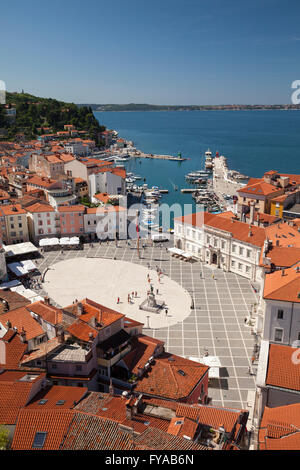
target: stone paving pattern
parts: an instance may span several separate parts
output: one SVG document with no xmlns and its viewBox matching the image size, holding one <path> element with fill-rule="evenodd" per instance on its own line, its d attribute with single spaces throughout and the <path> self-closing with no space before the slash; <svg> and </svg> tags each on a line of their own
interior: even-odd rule
<svg viewBox="0 0 300 470">
<path fill-rule="evenodd" d="M 177 282 L 189 292 L 194 301 L 194 308 L 189 316 L 181 322 L 169 327 L 157 329 L 144 329 L 144 333 L 164 341 L 166 350 L 178 355 L 187 357 L 192 356 L 201 358 L 207 349 L 209 355 L 219 356 L 222 367 L 220 371 L 220 379 L 210 379 L 209 395 L 212 399 L 212 404 L 232 408 L 247 408 L 247 399 L 248 391 L 255 389 L 255 376 L 248 373 L 254 346 L 254 339 L 244 321 L 250 310 L 251 305 L 257 302 L 257 295 L 254 291 L 249 280 L 232 273 L 226 273 L 219 269 L 215 269 L 200 262 L 189 263 L 177 259 L 170 256 L 166 249 L 169 244 L 165 243 L 141 250 L 141 259 L 139 259 L 134 240 L 130 242 L 130 247 L 125 240 L 118 242 L 117 248 L 115 242 L 103 243 L 94 243 L 93 248 L 88 244 L 84 244 L 84 250 L 66 251 L 62 254 L 57 251 L 43 253 L 37 264 L 41 274 L 48 267 L 64 259 L 78 258 L 78 269 L 80 269 L 80 257 L 95 257 L 124 260 L 146 266 L 150 263 L 151 267 L 159 266 L 171 279 Z M 43 290 L 38 290 L 39 294 L 46 295 Z M 170 246 L 174 246 L 171 240 Z"/>
</svg>

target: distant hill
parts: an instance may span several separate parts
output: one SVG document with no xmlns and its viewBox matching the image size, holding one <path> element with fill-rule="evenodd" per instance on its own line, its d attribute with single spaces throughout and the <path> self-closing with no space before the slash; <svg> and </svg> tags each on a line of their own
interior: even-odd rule
<svg viewBox="0 0 300 470">
<path fill-rule="evenodd" d="M 13 140 L 17 134 L 25 134 L 26 139 L 33 139 L 43 132 L 38 129 L 42 127 L 49 127 L 54 132 L 60 131 L 64 130 L 64 125 L 69 124 L 73 124 L 77 130 L 86 130 L 90 138 L 98 141 L 99 137 L 99 132 L 105 130 L 105 127 L 100 125 L 97 119 L 96 119 L 90 106 L 78 106 L 73 103 L 68 103 L 49 98 L 42 98 L 26 93 L 14 93 L 6 92 L 6 106 L 16 109 L 16 116 L 15 120 L 10 118 L 6 115 L 7 109 L 4 105 L 0 105 L 0 127 L 6 131 L 5 140 Z"/>
<path fill-rule="evenodd" d="M 220 110 L 268 110 L 277 109 L 281 110 L 288 109 L 300 109 L 300 105 L 287 104 L 287 105 L 282 104 L 266 105 L 261 104 L 255 105 L 240 105 L 236 104 L 218 105 L 162 105 L 140 104 L 130 103 L 128 104 L 78 104 L 79 107 L 84 106 L 89 106 L 94 111 L 197 111 Z"/>
</svg>

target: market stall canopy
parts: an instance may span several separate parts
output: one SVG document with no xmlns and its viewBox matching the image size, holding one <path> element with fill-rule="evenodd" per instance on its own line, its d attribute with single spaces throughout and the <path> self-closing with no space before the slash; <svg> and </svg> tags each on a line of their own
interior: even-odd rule
<svg viewBox="0 0 300 470">
<path fill-rule="evenodd" d="M 24 260 L 26 261 L 22 261 L 9 264 L 7 266 L 9 269 L 11 271 L 18 277 L 24 276 L 37 269 L 36 265 L 34 264 L 32 260 Z"/>
<path fill-rule="evenodd" d="M 26 289 L 21 283 L 19 286 L 13 287 L 10 289 L 11 291 L 16 292 L 26 298 L 32 303 L 39 301 L 43 301 L 44 299 L 44 298 L 36 294 L 37 293 L 33 291 L 30 289 Z"/>
<path fill-rule="evenodd" d="M 34 246 L 31 242 L 27 242 L 23 243 L 20 243 L 12 245 L 3 246 L 5 253 L 6 257 L 10 257 L 19 255 L 23 255 L 31 253 L 38 252 L 38 248 Z"/>
<path fill-rule="evenodd" d="M 220 378 L 220 375 L 219 370 L 221 366 L 221 363 L 219 357 L 215 356 L 204 356 L 199 358 L 197 357 L 189 357 L 189 359 L 194 361 L 209 366 L 209 370 L 208 375 L 209 373 L 209 378 Z"/>
<path fill-rule="evenodd" d="M 44 238 L 46 239 L 42 239 L 39 241 L 39 245 L 40 247 L 51 246 L 59 245 L 59 239 L 57 238 Z"/>
<path fill-rule="evenodd" d="M 79 237 L 70 237 L 72 238 L 66 237 L 62 237 L 59 242 L 61 246 L 62 245 L 78 245 L 79 243 Z"/>
</svg>

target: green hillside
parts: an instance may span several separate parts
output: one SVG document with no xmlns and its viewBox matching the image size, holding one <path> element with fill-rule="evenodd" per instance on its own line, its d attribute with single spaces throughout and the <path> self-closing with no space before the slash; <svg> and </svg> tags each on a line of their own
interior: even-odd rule
<svg viewBox="0 0 300 470">
<path fill-rule="evenodd" d="M 92 110 L 89 106 L 78 107 L 76 104 L 63 102 L 50 98 L 41 98 L 25 93 L 8 93 L 6 95 L 6 103 L 11 107 L 16 108 L 16 117 L 15 121 L 11 121 L 6 115 L 6 109 L 4 105 L 0 105 L 0 127 L 6 130 L 5 140 L 14 140 L 17 134 L 23 133 L 27 139 L 33 139 L 43 132 L 38 130 L 38 128 L 45 127 L 50 127 L 52 132 L 63 131 L 65 124 L 73 124 L 77 130 L 86 130 L 89 137 L 99 143 L 99 132 L 105 130 L 105 127 L 100 125 L 98 121 L 95 117 Z"/>
</svg>

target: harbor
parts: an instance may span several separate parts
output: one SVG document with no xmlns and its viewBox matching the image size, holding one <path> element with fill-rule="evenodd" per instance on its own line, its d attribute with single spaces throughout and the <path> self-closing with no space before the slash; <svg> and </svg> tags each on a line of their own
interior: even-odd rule
<svg viewBox="0 0 300 470">
<path fill-rule="evenodd" d="M 138 149 L 133 139 L 120 138 L 117 131 L 112 131 L 115 137 L 109 149 L 96 156 L 108 161 L 114 161 L 116 167 L 126 169 L 126 193 L 146 205 L 156 204 L 159 206 L 162 202 L 171 206 L 175 203 L 181 205 L 182 209 L 187 205 L 212 213 L 216 213 L 226 210 L 234 210 L 234 198 L 236 191 L 244 185 L 248 180 L 247 176 L 228 168 L 227 159 L 217 151 L 213 154 L 209 147 L 205 152 L 198 151 L 198 162 L 194 156 L 192 161 L 184 156 L 178 151 L 172 155 L 152 152 L 146 152 Z M 149 220 L 141 220 L 150 228 L 161 225 L 155 221 L 150 216 Z M 168 166 L 168 161 L 177 162 L 177 165 Z M 184 160 L 186 165 L 180 166 Z M 187 173 L 182 172 L 187 167 Z M 173 220 L 169 223 L 173 226 Z"/>
</svg>

